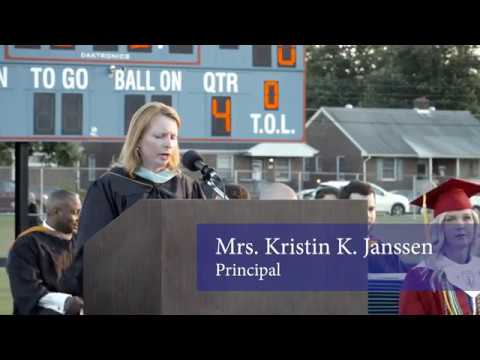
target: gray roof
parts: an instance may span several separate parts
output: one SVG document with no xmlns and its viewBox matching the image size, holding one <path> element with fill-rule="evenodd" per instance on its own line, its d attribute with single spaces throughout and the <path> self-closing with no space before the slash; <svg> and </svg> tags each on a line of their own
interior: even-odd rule
<svg viewBox="0 0 480 360">
<path fill-rule="evenodd" d="M 430 157 L 445 158 L 480 158 L 480 123 L 469 111 L 427 111 L 419 112 L 414 109 L 379 109 L 357 108 L 350 109 L 344 108 L 326 107 L 322 109 L 332 118 L 334 123 L 359 147 L 364 156 L 371 155 L 417 157 L 426 158 Z"/>
<path fill-rule="evenodd" d="M 218 153 L 239 154 L 254 157 L 286 157 L 290 158 L 301 157 L 312 157 L 319 152 L 315 149 L 304 143 L 251 143 L 233 143 L 213 142 L 209 143 L 205 142 L 181 142 L 180 144 L 181 152 L 185 152 L 188 150 L 196 150 L 205 153 Z"/>
</svg>

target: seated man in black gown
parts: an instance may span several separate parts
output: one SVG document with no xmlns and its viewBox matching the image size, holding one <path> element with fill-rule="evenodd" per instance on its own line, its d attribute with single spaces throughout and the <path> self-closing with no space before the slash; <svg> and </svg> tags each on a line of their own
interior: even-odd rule
<svg viewBox="0 0 480 360">
<path fill-rule="evenodd" d="M 14 315 L 59 314 L 65 314 L 72 315 L 81 313 L 83 306 L 82 299 L 61 292 L 58 283 L 65 269 L 71 265 L 73 256 L 73 238 L 78 228 L 78 223 L 81 207 L 81 203 L 77 194 L 62 190 L 58 190 L 50 195 L 47 205 L 47 219 L 42 225 L 31 227 L 18 236 L 9 253 L 7 267 L 14 306 Z"/>
</svg>

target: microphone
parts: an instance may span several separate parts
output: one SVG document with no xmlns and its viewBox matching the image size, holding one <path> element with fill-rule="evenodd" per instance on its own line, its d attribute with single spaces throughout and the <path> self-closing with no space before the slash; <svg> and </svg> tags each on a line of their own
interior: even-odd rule
<svg viewBox="0 0 480 360">
<path fill-rule="evenodd" d="M 182 159 L 182 163 L 185 168 L 193 172 L 200 171 L 206 184 L 222 199 L 229 200 L 228 196 L 225 194 L 225 190 L 220 189 L 219 186 L 224 187 L 222 180 L 215 170 L 207 165 L 204 160 L 197 152 L 193 150 L 189 150 L 183 155 Z"/>
<path fill-rule="evenodd" d="M 204 160 L 197 152 L 193 150 L 189 150 L 183 155 L 182 159 L 182 163 L 184 167 L 193 172 L 200 171 L 203 176 L 205 180 L 210 180 L 214 179 L 218 181 L 221 181 L 220 177 L 217 174 L 215 170 L 207 165 Z"/>
</svg>

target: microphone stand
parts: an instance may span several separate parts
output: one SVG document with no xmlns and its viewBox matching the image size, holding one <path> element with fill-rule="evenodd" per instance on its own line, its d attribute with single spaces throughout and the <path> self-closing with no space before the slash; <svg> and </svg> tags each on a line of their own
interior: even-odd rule
<svg viewBox="0 0 480 360">
<path fill-rule="evenodd" d="M 204 182 L 222 199 L 225 200 L 229 200 L 228 196 L 225 193 L 219 186 L 215 181 L 216 179 L 219 183 L 223 183 L 223 182 L 219 176 L 212 170 L 214 169 L 210 169 L 205 166 L 201 171 L 203 178 Z"/>
</svg>

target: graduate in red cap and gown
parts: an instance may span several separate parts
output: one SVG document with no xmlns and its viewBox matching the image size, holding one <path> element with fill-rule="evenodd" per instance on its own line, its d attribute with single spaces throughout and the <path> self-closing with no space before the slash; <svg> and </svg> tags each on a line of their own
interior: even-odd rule
<svg viewBox="0 0 480 360">
<path fill-rule="evenodd" d="M 480 185 L 458 179 L 451 179 L 412 202 L 413 205 L 425 207 L 434 210 L 434 220 L 430 223 L 427 239 L 432 245 L 432 255 L 427 255 L 425 259 L 407 274 L 400 296 L 400 314 L 405 315 L 475 315 L 480 314 L 480 258 L 475 256 L 478 238 L 477 231 L 479 220 L 477 215 L 472 209 L 470 197 L 480 192 Z"/>
</svg>

